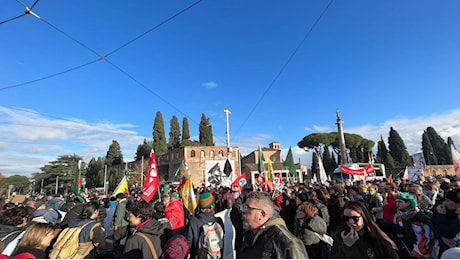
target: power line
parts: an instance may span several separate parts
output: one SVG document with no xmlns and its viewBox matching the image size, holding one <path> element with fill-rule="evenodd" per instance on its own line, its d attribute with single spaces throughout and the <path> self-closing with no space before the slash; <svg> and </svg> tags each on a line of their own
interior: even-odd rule
<svg viewBox="0 0 460 260">
<path fill-rule="evenodd" d="M 191 121 L 196 124 L 199 125 L 198 123 L 185 113 L 174 105 L 158 94 L 145 85 L 125 71 L 107 59 L 104 60 L 107 62 L 122 73 L 132 80 L 140 86 L 155 96 L 174 109 L 186 117 L 188 117 L 190 120 Z"/>
<path fill-rule="evenodd" d="M 297 53 L 311 33 L 316 26 L 329 8 L 333 2 L 335 0 L 331 0 L 329 3 L 306 34 L 302 40 L 297 46 L 286 62 L 282 67 L 270 84 L 264 92 L 243 122 L 235 133 L 234 135 L 237 135 L 241 129 L 245 124 L 256 109 L 274 85 L 275 83 L 287 67 Z"/>
<path fill-rule="evenodd" d="M 180 11 L 172 16 L 161 22 L 152 28 L 143 33 L 124 44 L 112 51 L 105 55 L 105 59 L 106 58 L 116 52 L 127 46 L 137 40 L 141 38 L 151 32 L 157 29 L 168 22 L 185 12 L 202 2 L 204 0 L 200 0 Z"/>
<path fill-rule="evenodd" d="M 1 91 L 8 89 L 20 87 L 26 85 L 37 82 L 60 75 L 82 68 L 99 61 L 102 60 L 99 58 L 95 60 L 89 62 L 63 71 L 40 78 L 33 80 L 25 82 L 10 86 L 0 88 L 0 92 Z"/>
<path fill-rule="evenodd" d="M 1 22 L 0 21 L 0 25 L 17 19 L 22 17 L 26 15 L 31 13 L 31 11 L 39 1 L 40 0 L 36 0 L 33 5 L 29 8 L 24 4 L 21 2 L 17 0 L 15 0 L 26 8 L 26 11 L 22 14 L 12 18 L 5 20 Z"/>
</svg>

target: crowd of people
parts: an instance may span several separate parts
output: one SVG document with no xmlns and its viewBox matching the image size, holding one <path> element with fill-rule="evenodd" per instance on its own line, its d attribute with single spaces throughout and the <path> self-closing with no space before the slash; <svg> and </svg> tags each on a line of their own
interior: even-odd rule
<svg viewBox="0 0 460 260">
<path fill-rule="evenodd" d="M 23 203 L 3 198 L 0 202 L 0 248 L 2 255 L 12 258 L 144 258 L 153 259 L 222 258 L 382 258 L 460 258 L 460 179 L 454 176 L 424 179 L 423 175 L 418 181 L 399 180 L 390 183 L 386 180 L 375 180 L 371 182 L 331 181 L 324 183 L 286 183 L 282 190 L 272 190 L 265 187 L 248 184 L 241 188 L 203 186 L 196 188 L 197 208 L 191 213 L 184 205 L 178 187 L 160 188 L 150 203 L 143 200 L 138 189 L 126 194 L 120 192 L 114 196 L 102 194 L 96 191 L 78 194 L 27 195 Z"/>
</svg>

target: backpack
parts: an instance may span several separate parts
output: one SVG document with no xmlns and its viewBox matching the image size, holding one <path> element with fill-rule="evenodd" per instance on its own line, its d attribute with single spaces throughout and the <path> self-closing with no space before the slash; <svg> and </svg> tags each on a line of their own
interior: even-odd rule
<svg viewBox="0 0 460 260">
<path fill-rule="evenodd" d="M 49 259 L 62 259 L 83 258 L 90 253 L 93 247 L 87 248 L 90 250 L 85 250 L 85 252 L 79 252 L 80 245 L 79 240 L 79 236 L 84 227 L 91 223 L 96 223 L 91 221 L 81 226 L 72 228 L 68 227 L 63 230 L 59 235 L 49 255 Z"/>
<path fill-rule="evenodd" d="M 219 222 L 219 218 L 215 218 L 213 222 L 207 223 L 200 219 L 203 223 L 198 241 L 199 245 L 198 253 L 196 258 L 201 259 L 217 259 L 222 258 L 222 254 L 224 243 L 224 231 L 221 224 Z"/>
</svg>

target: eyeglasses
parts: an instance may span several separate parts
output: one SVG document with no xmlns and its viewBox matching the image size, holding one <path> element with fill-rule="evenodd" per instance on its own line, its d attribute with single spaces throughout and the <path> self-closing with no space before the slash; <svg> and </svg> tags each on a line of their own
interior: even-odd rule
<svg viewBox="0 0 460 260">
<path fill-rule="evenodd" d="M 354 223 L 358 222 L 358 221 L 361 216 L 360 215 L 358 216 L 343 216 L 344 221 L 347 222 L 351 219 L 354 221 L 352 222 L 356 222 Z"/>
<path fill-rule="evenodd" d="M 256 210 L 261 210 L 262 212 L 262 209 L 256 208 L 251 207 L 246 204 L 242 204 L 240 208 L 241 211 Z"/>
</svg>

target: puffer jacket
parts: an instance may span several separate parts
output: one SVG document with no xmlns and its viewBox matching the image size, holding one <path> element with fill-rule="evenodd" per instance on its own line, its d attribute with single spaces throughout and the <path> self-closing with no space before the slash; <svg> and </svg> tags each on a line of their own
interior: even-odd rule
<svg viewBox="0 0 460 260">
<path fill-rule="evenodd" d="M 132 236 L 127 239 L 125 247 L 123 253 L 122 258 L 133 259 L 155 259 L 154 255 L 144 237 L 141 236 L 137 233 L 141 233 L 147 237 L 151 241 L 155 251 L 157 258 L 161 257 L 163 252 L 160 238 L 163 233 L 163 228 L 160 222 L 154 219 L 150 219 L 138 225 L 135 232 Z"/>
<path fill-rule="evenodd" d="M 251 230 L 246 232 L 242 247 L 239 254 L 239 258 L 248 259 L 263 259 L 271 258 L 284 259 L 305 259 L 309 257 L 302 242 L 291 233 L 288 230 L 283 219 L 274 217 L 272 217 L 261 227 L 254 233 Z"/>
</svg>

